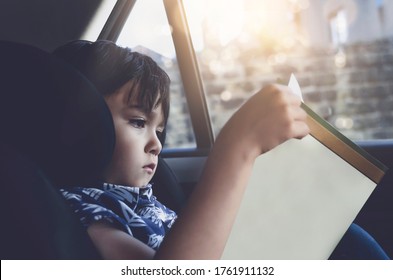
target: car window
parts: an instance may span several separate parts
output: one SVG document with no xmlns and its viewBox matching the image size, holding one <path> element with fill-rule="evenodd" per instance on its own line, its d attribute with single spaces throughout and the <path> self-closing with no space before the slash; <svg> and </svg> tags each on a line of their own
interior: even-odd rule
<svg viewBox="0 0 393 280">
<path fill-rule="evenodd" d="M 226 121 L 243 102 L 263 85 L 276 82 L 287 83 L 291 72 L 295 74 L 301 86 L 305 103 L 352 140 L 393 139 L 393 1 L 344 1 L 278 0 L 274 1 L 262 0 L 218 0 L 214 1 L 202 0 L 183 0 L 204 86 L 213 127 L 216 135 Z"/>
<path fill-rule="evenodd" d="M 149 55 L 167 72 L 171 79 L 171 106 L 167 129 L 167 134 L 166 143 L 164 148 L 195 148 L 196 144 L 188 109 L 188 106 L 185 98 L 183 86 L 177 62 L 175 50 L 171 35 L 171 29 L 168 23 L 164 6 L 162 1 L 150 0 L 145 0 L 141 1 L 136 1 L 135 5 L 121 32 L 117 42 L 120 45 L 129 47 L 136 51 Z"/>
</svg>

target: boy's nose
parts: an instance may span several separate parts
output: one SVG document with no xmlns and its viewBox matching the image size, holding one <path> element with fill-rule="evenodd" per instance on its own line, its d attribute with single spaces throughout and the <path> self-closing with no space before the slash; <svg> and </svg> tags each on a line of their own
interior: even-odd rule
<svg viewBox="0 0 393 280">
<path fill-rule="evenodd" d="M 148 144 L 146 146 L 146 151 L 144 152 L 150 153 L 154 155 L 159 155 L 162 149 L 162 145 L 155 131 L 154 131 L 149 138 Z"/>
</svg>

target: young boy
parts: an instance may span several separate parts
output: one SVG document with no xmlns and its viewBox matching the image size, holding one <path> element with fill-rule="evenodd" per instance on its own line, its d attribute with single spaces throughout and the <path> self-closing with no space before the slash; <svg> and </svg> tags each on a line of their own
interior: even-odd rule
<svg viewBox="0 0 393 280">
<path fill-rule="evenodd" d="M 301 102 L 287 87 L 278 85 L 269 85 L 250 98 L 232 117 L 222 129 L 210 154 L 200 180 L 179 217 L 156 200 L 152 193 L 150 182 L 156 169 L 158 157 L 162 149 L 162 143 L 169 112 L 169 79 L 165 72 L 150 58 L 107 41 L 90 42 L 86 41 L 75 41 L 61 47 L 55 51 L 55 55 L 71 63 L 87 77 L 103 95 L 112 114 L 116 137 L 116 142 L 113 157 L 102 178 L 102 186 L 71 188 L 62 190 L 63 194 L 86 227 L 89 235 L 103 257 L 110 259 L 216 259 L 220 258 L 223 251 L 243 195 L 255 158 L 291 138 L 302 138 L 310 132 L 305 122 L 306 114 L 300 107 Z"/>
</svg>

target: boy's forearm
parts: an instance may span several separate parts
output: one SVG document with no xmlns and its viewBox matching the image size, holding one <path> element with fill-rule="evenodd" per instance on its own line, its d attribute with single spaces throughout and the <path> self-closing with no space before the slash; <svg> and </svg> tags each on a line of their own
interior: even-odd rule
<svg viewBox="0 0 393 280">
<path fill-rule="evenodd" d="M 220 135 L 217 140 L 215 146 L 212 150 L 207 162 L 201 179 L 190 198 L 188 204 L 179 216 L 178 220 L 169 234 L 168 234 L 156 256 L 158 258 L 189 259 L 217 259 L 221 257 L 223 251 L 238 210 L 255 159 L 251 157 L 241 156 L 241 151 L 228 142 L 228 135 Z"/>
</svg>

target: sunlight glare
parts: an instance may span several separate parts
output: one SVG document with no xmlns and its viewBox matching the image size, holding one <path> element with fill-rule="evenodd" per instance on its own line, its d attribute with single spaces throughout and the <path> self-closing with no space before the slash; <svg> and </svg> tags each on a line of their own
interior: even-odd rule
<svg viewBox="0 0 393 280">
<path fill-rule="evenodd" d="M 217 0 L 213 1 L 205 0 L 184 0 L 188 21 L 192 36 L 195 48 L 197 52 L 210 46 L 225 47 L 235 44 L 239 44 L 247 48 L 261 48 L 270 51 L 284 51 L 296 46 L 300 39 L 295 14 L 310 7 L 310 0 L 278 0 L 274 1 L 266 0 L 251 0 L 247 1 L 235 0 Z"/>
<path fill-rule="evenodd" d="M 172 28 L 168 23 L 165 10 L 162 1 L 150 0 L 144 0 L 142 1 L 137 1 L 119 37 L 117 43 L 124 46 L 128 46 L 133 48 L 141 46 L 160 54 L 166 57 L 171 58 L 175 56 L 175 49 L 171 38 Z M 146 16 L 146 11 L 148 11 L 150 15 Z"/>
<path fill-rule="evenodd" d="M 234 39 L 238 37 L 241 33 L 243 28 L 244 20 L 244 10 L 242 1 L 234 0 L 218 0 L 216 1 L 210 1 L 206 2 L 207 13 L 205 17 L 206 24 L 209 28 L 209 35 L 212 40 L 215 36 L 217 38 L 220 45 L 225 46 Z"/>
<path fill-rule="evenodd" d="M 329 20 L 333 14 L 337 13 L 337 11 L 341 10 L 345 10 L 347 23 L 349 25 L 354 22 L 357 16 L 358 11 L 357 9 L 357 5 L 354 0 L 327 0 L 324 4 L 323 10 L 324 16 L 326 20 Z"/>
</svg>

